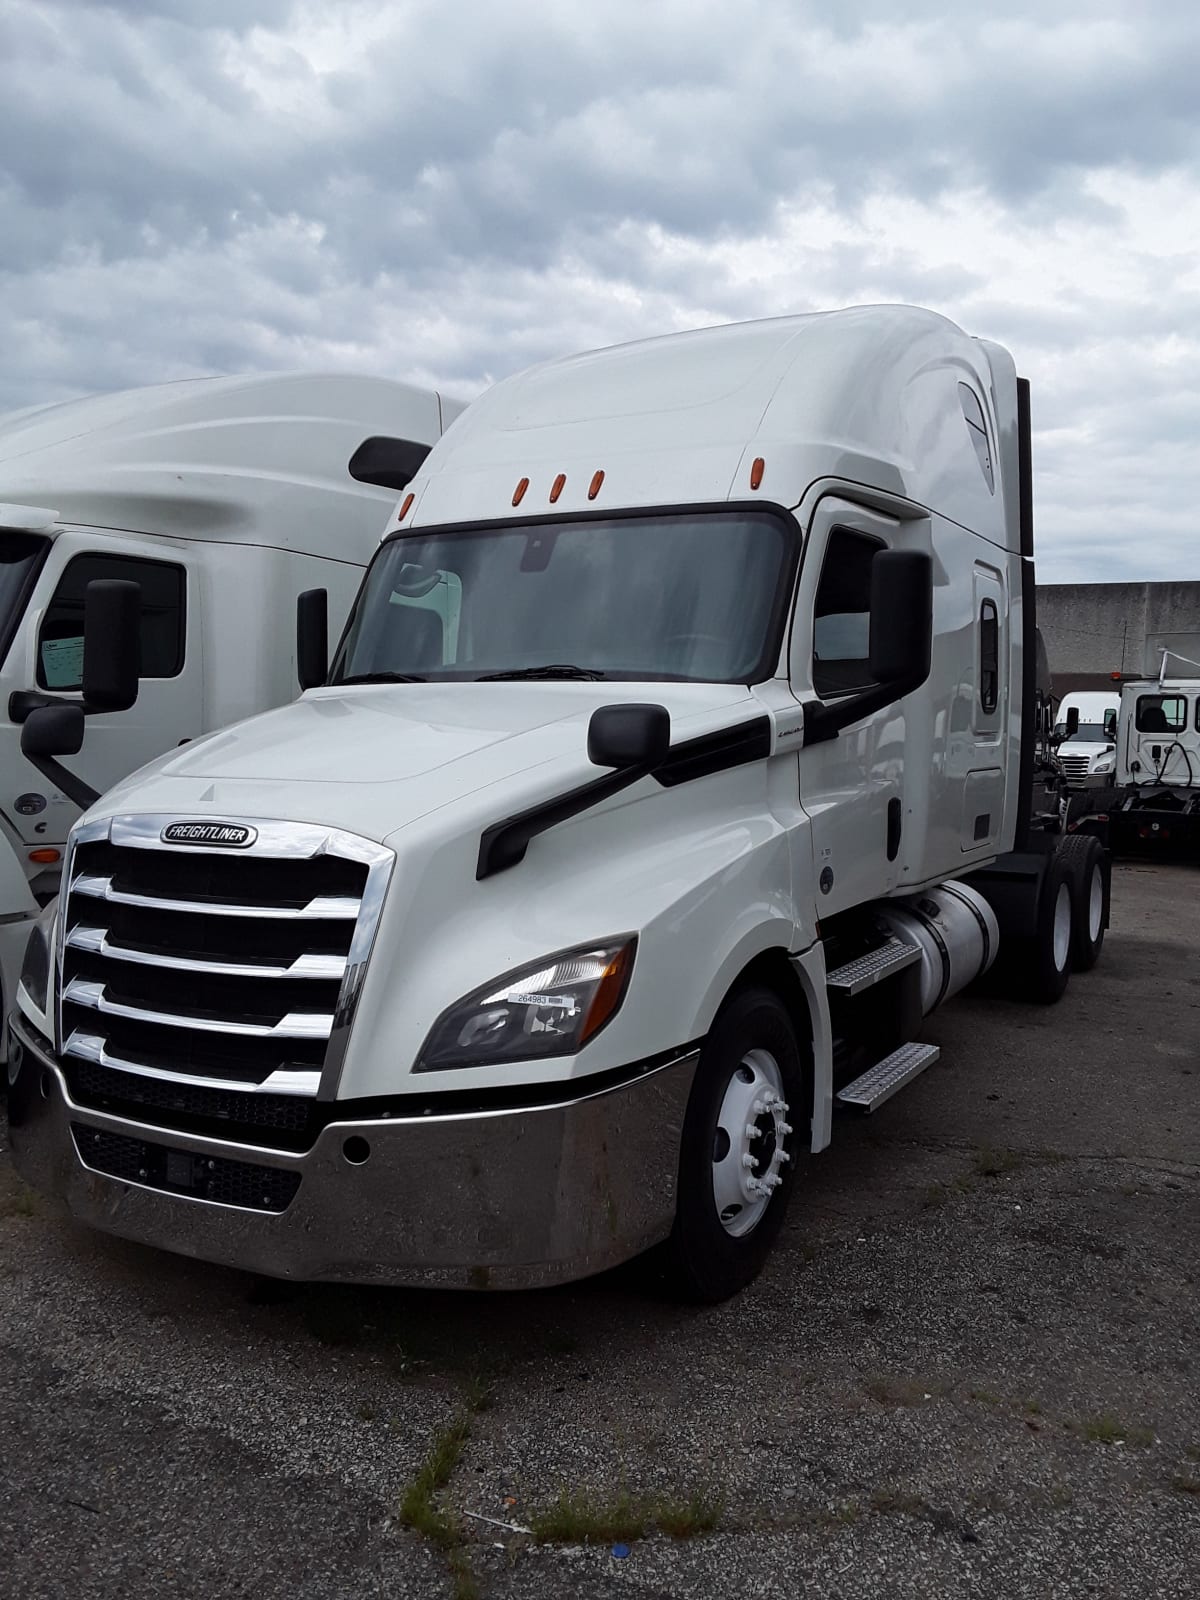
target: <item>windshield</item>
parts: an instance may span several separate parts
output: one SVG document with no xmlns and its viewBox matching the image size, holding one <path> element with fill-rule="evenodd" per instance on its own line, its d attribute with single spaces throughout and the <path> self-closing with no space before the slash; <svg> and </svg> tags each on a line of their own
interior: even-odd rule
<svg viewBox="0 0 1200 1600">
<path fill-rule="evenodd" d="M 353 612 L 331 676 L 332 683 L 391 678 L 445 679 L 526 676 L 760 682 L 775 670 L 796 545 L 789 522 L 774 512 L 691 512 L 687 513 L 439 530 L 394 538 L 375 558 Z"/>
<path fill-rule="evenodd" d="M 50 546 L 50 541 L 45 536 L 0 530 L 0 666 L 6 656 L 38 571 Z"/>
<path fill-rule="evenodd" d="M 1074 742 L 1104 743 L 1112 741 L 1114 734 L 1112 730 L 1107 730 L 1102 723 L 1086 723 L 1080 722 L 1076 732 L 1068 738 L 1064 737 L 1063 743 Z M 1056 733 L 1066 736 L 1066 725 L 1064 721 L 1056 726 Z"/>
</svg>

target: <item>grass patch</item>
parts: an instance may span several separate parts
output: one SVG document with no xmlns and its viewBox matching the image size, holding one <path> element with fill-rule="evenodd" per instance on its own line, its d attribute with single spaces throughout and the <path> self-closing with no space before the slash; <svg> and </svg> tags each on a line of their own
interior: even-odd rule
<svg viewBox="0 0 1200 1600">
<path fill-rule="evenodd" d="M 983 1145 L 975 1155 L 975 1170 L 979 1176 L 987 1178 L 996 1178 L 1014 1170 L 1021 1165 L 1022 1157 L 1017 1153 L 1009 1149 L 995 1149 Z"/>
<path fill-rule="evenodd" d="M 538 1543 L 601 1544 L 633 1542 L 656 1530 L 678 1540 L 696 1537 L 716 1528 L 722 1509 L 722 1498 L 702 1488 L 680 1496 L 633 1497 L 625 1489 L 611 1495 L 564 1489 L 552 1503 L 529 1517 L 529 1527 Z"/>
<path fill-rule="evenodd" d="M 971 1193 L 974 1188 L 974 1180 L 969 1174 L 960 1174 L 950 1180 L 935 1182 L 924 1190 L 922 1197 L 922 1205 L 926 1210 L 939 1208 L 955 1197 Z"/>
<path fill-rule="evenodd" d="M 448 1482 L 461 1457 L 469 1432 L 469 1424 L 466 1416 L 460 1416 L 438 1432 L 423 1463 L 406 1488 L 400 1506 L 401 1522 L 445 1549 L 455 1548 L 462 1540 L 456 1523 L 437 1507 L 435 1496 Z"/>
<path fill-rule="evenodd" d="M 15 1186 L 15 1192 L 0 1199 L 0 1219 L 14 1217 L 29 1219 L 35 1215 L 36 1207 L 35 1199 L 32 1191 L 22 1184 Z"/>
<path fill-rule="evenodd" d="M 985 1389 L 971 1389 L 968 1396 L 973 1401 L 990 1406 L 998 1406 L 1002 1404 L 1002 1398 L 992 1391 Z"/>
<path fill-rule="evenodd" d="M 864 1389 L 868 1396 L 880 1404 L 894 1407 L 919 1405 L 944 1393 L 944 1386 L 925 1379 L 877 1375 L 873 1375 L 864 1380 Z"/>
<path fill-rule="evenodd" d="M 920 1495 L 901 1489 L 896 1486 L 886 1486 L 877 1489 L 872 1493 L 870 1501 L 871 1509 L 878 1513 L 886 1515 L 904 1515 L 914 1517 L 921 1517 L 929 1512 L 928 1502 Z"/>
<path fill-rule="evenodd" d="M 1110 1413 L 1067 1424 L 1068 1429 L 1090 1442 L 1103 1444 L 1111 1446 L 1125 1444 L 1137 1447 L 1147 1447 L 1154 1442 L 1154 1432 L 1146 1427 L 1125 1424 Z"/>
</svg>

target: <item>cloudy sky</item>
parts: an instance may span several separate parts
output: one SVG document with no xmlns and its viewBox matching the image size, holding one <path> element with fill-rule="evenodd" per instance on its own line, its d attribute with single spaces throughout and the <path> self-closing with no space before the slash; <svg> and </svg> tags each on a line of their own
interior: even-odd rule
<svg viewBox="0 0 1200 1600">
<path fill-rule="evenodd" d="M 203 373 L 292 368 L 363 370 L 434 384 L 465 397 L 534 360 L 639 336 L 745 318 L 888 299 L 926 304 L 1009 346 L 1034 385 L 1040 575 L 1044 580 L 1200 577 L 1200 7 L 1191 0 L 1017 0 L 972 6 L 906 0 L 365 0 L 0 0 L 0 408 Z"/>
</svg>

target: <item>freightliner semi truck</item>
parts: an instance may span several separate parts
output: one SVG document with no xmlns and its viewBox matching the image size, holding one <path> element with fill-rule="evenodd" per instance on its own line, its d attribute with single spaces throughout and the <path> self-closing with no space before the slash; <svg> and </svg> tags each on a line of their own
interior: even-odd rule
<svg viewBox="0 0 1200 1600">
<path fill-rule="evenodd" d="M 330 375 L 272 375 L 177 382 L 38 408 L 0 418 L 0 1006 L 12 1005 L 22 955 L 39 908 L 56 895 L 69 826 L 98 793 L 160 753 L 204 732 L 293 698 L 295 690 L 293 642 L 296 595 L 316 583 L 326 587 L 337 618 L 344 618 L 398 491 L 462 406 L 437 394 L 385 379 Z M 92 720 L 82 753 L 63 783 L 50 782 L 20 751 L 21 727 L 30 707 L 81 697 L 84 602 L 91 582 L 137 583 L 142 677 L 137 705 Z"/>
<path fill-rule="evenodd" d="M 494 387 L 436 445 L 403 497 L 327 667 L 320 594 L 301 597 L 299 701 L 167 755 L 112 791 L 73 828 L 59 905 L 32 936 L 12 1024 L 11 1141 L 19 1172 L 96 1228 L 274 1276 L 468 1287 L 538 1285 L 592 1273 L 653 1248 L 680 1292 L 708 1300 L 734 1293 L 761 1267 L 789 1206 L 802 1212 L 808 1164 L 835 1139 L 835 1111 L 870 1112 L 936 1060 L 923 1019 L 998 961 L 1014 991 L 1047 1001 L 1098 954 L 1107 916 L 1108 873 L 1096 840 L 1061 841 L 1033 801 L 1038 699 L 1028 393 L 1008 353 L 926 310 L 876 306 L 683 333 L 543 365 Z M 25 734 L 50 762 L 70 749 L 74 731 L 48 711 Z M 117 700 L 134 692 L 125 666 L 97 688 Z"/>
</svg>

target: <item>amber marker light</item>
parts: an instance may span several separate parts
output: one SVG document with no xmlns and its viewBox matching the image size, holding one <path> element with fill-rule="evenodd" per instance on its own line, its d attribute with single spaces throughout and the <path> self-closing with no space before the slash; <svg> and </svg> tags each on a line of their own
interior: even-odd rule
<svg viewBox="0 0 1200 1600">
<path fill-rule="evenodd" d="M 624 996 L 632 968 L 636 940 L 630 940 L 611 959 L 599 981 L 580 1034 L 580 1047 L 600 1030 L 617 1010 Z"/>
<path fill-rule="evenodd" d="M 596 499 L 604 480 L 604 472 L 602 469 L 596 471 L 592 477 L 588 492 L 588 498 L 590 502 Z"/>
<path fill-rule="evenodd" d="M 765 468 L 765 459 L 760 457 L 753 460 L 750 475 L 750 486 L 752 490 L 757 490 L 761 484 Z"/>
<path fill-rule="evenodd" d="M 522 477 L 518 482 L 512 496 L 512 506 L 515 507 L 520 504 L 529 486 L 529 481 L 528 477 Z"/>
<path fill-rule="evenodd" d="M 406 496 L 402 503 L 399 514 L 399 520 L 403 521 L 408 514 L 412 506 L 415 497 L 414 493 L 410 492 Z"/>
<path fill-rule="evenodd" d="M 50 865 L 58 863 L 62 858 L 59 850 L 51 848 L 41 848 L 29 852 L 29 860 L 35 864 L 44 865 Z"/>
<path fill-rule="evenodd" d="M 557 502 L 563 490 L 566 480 L 566 475 L 563 473 L 559 473 L 554 480 L 549 496 L 549 500 L 551 504 Z"/>
</svg>

